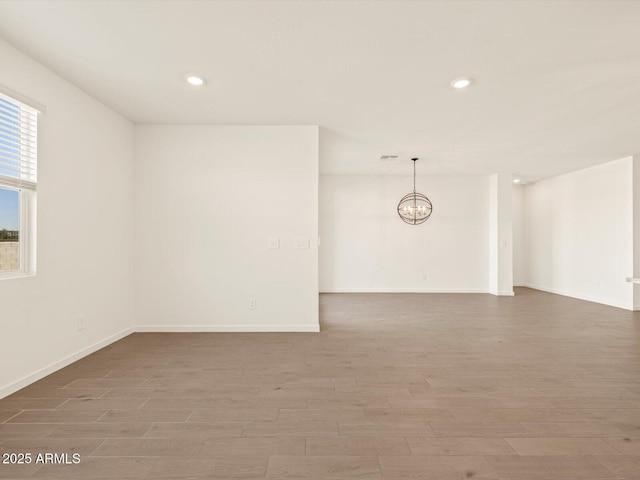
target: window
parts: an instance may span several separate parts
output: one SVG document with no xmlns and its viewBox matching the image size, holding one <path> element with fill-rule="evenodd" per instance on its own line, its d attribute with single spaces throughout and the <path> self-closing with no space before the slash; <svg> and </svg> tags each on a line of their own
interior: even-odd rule
<svg viewBox="0 0 640 480">
<path fill-rule="evenodd" d="M 0 278 L 16 277 L 35 273 L 35 212 L 34 208 L 37 180 L 37 110 L 0 92 Z"/>
</svg>

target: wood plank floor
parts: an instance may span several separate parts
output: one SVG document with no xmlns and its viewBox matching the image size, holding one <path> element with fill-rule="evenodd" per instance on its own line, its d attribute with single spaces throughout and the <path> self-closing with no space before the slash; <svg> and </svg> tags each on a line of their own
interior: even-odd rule
<svg viewBox="0 0 640 480">
<path fill-rule="evenodd" d="M 77 479 L 208 479 L 331 479 L 335 478 L 446 479 L 640 479 L 640 314 L 526 289 L 518 289 L 515 298 L 468 294 L 329 294 L 321 296 L 322 333 L 190 334 L 134 334 L 0 401 L 0 452 L 80 453 L 79 465 L 0 465 L 0 478 Z"/>
</svg>

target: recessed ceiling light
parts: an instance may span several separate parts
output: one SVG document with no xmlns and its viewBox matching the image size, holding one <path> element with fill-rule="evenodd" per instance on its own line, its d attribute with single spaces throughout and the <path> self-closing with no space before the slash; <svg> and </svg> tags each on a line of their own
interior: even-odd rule
<svg viewBox="0 0 640 480">
<path fill-rule="evenodd" d="M 200 86 L 204 85 L 205 81 L 206 80 L 202 77 L 195 75 L 186 75 L 185 80 L 191 85 L 196 86 Z"/>
<path fill-rule="evenodd" d="M 460 77 L 451 81 L 450 85 L 454 88 L 459 89 L 463 89 L 468 87 L 472 85 L 473 81 L 471 78 L 465 77 Z"/>
<path fill-rule="evenodd" d="M 517 184 L 521 183 L 521 180 L 516 178 L 517 179 L 513 179 L 513 183 Z"/>
</svg>

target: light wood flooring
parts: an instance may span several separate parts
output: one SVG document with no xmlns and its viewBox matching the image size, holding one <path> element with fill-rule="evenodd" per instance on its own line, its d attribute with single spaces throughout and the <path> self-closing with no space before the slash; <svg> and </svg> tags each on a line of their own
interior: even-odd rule
<svg viewBox="0 0 640 480">
<path fill-rule="evenodd" d="M 328 479 L 339 478 L 440 479 L 640 479 L 640 314 L 527 289 L 518 289 L 515 298 L 468 294 L 330 294 L 321 296 L 322 333 L 134 334 L 0 401 L 0 452 L 31 452 L 80 453 L 80 465 L 0 465 L 0 478 L 77 479 L 198 479 L 211 478 Z"/>
</svg>

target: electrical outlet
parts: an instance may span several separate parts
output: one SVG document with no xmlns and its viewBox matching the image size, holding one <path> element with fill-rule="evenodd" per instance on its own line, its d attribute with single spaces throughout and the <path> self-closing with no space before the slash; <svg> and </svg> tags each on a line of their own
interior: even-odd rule
<svg viewBox="0 0 640 480">
<path fill-rule="evenodd" d="M 250 298 L 249 301 L 249 309 L 252 310 L 256 310 L 257 306 L 256 303 L 256 299 L 254 298 Z"/>
<path fill-rule="evenodd" d="M 80 331 L 84 330 L 86 326 L 86 316 L 83 314 L 78 317 L 77 326 L 77 330 Z"/>
<path fill-rule="evenodd" d="M 425 281 L 427 280 L 427 276 L 424 272 L 423 275 L 422 273 L 420 279 L 421 281 Z"/>
</svg>

